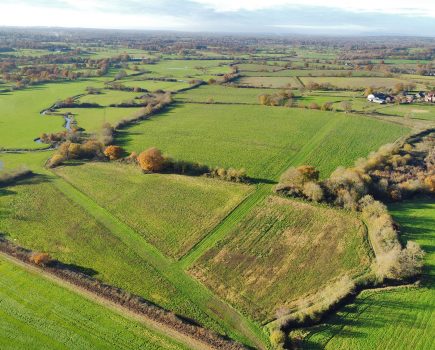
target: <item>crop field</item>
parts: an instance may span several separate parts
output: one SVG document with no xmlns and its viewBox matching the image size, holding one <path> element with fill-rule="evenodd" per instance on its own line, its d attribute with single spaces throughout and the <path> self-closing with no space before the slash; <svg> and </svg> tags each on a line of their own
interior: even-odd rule
<svg viewBox="0 0 435 350">
<path fill-rule="evenodd" d="M 82 128 L 88 132 L 96 132 L 100 130 L 103 124 L 107 122 L 113 125 L 122 120 L 132 118 L 139 112 L 140 108 L 124 108 L 106 107 L 101 108 L 70 108 L 58 109 L 57 112 L 62 113 L 69 113 L 73 114 L 74 118 L 77 123 L 77 126 Z"/>
<path fill-rule="evenodd" d="M 116 236 L 80 206 L 69 199 L 54 185 L 57 180 L 45 175 L 19 185 L 9 187 L 0 195 L 0 231 L 16 243 L 33 250 L 47 252 L 52 256 L 66 263 L 81 267 L 84 272 L 92 275 L 108 283 L 118 286 L 183 315 L 208 323 L 209 319 L 179 290 L 160 274 L 141 256 L 128 244 L 120 238 Z"/>
<path fill-rule="evenodd" d="M 311 333 L 305 340 L 303 348 L 308 349 L 380 349 L 431 349 L 435 347 L 435 342 L 433 336 L 435 329 L 433 322 L 435 305 L 435 291 L 434 287 L 435 265 L 434 243 L 435 211 L 435 204 L 430 200 L 423 199 L 396 204 L 391 206 L 393 217 L 402 227 L 402 238 L 406 240 L 410 239 L 418 242 L 427 253 L 423 280 L 421 288 L 400 288 L 387 291 L 380 291 L 376 292 L 368 291 L 361 293 L 354 303 L 345 307 L 335 316 L 330 317 L 325 324 L 312 328 Z"/>
<path fill-rule="evenodd" d="M 143 80 L 123 80 L 119 82 L 128 87 L 139 87 L 147 90 L 152 92 L 157 90 L 161 90 L 174 92 L 178 90 L 186 88 L 190 86 L 189 82 L 183 81 L 179 81 L 175 82 L 169 81 L 144 80 Z"/>
<path fill-rule="evenodd" d="M 237 83 L 241 85 L 260 87 L 279 88 L 290 88 L 288 87 L 297 88 L 302 86 L 294 77 L 260 77 L 256 76 L 254 77 L 243 77 L 237 80 Z"/>
<path fill-rule="evenodd" d="M 248 175 L 255 178 L 274 180 L 292 162 L 303 163 L 305 158 L 312 152 L 311 158 L 325 176 L 339 165 L 347 165 L 383 144 L 394 140 L 408 132 L 408 128 L 360 116 L 348 116 L 341 113 L 337 113 L 275 107 L 228 105 L 200 105 L 186 104 L 152 118 L 140 124 L 124 129 L 119 135 L 116 142 L 130 151 L 139 152 L 150 147 L 158 147 L 168 154 L 177 159 L 199 162 L 211 166 L 246 168 Z M 313 155 L 319 152 L 325 152 L 335 157 L 328 156 L 321 159 Z M 328 140 L 334 133 L 346 135 L 346 137 Z M 330 148 L 324 148 L 323 141 L 331 144 Z M 350 141 L 353 147 L 348 147 Z M 337 151 L 341 156 L 336 156 Z"/>
<path fill-rule="evenodd" d="M 104 307 L 86 299 L 39 276 L 0 258 L 0 314 L 1 318 L 0 337 L 0 346 L 3 350 L 22 349 L 59 349 L 63 348 L 74 349 L 147 349 L 151 350 L 166 349 L 178 350 L 189 349 L 166 336 L 148 328 L 138 322 L 123 317 Z"/>
<path fill-rule="evenodd" d="M 137 93 L 125 91 L 113 90 L 103 90 L 101 94 L 89 94 L 79 98 L 79 102 L 84 103 L 96 103 L 102 106 L 107 106 L 111 104 L 117 104 L 130 101 L 144 93 Z"/>
<path fill-rule="evenodd" d="M 50 107 L 54 102 L 83 92 L 87 86 L 98 84 L 98 81 L 84 81 L 42 85 L 11 93 L 0 94 L 0 138 L 1 142 L 0 147 L 7 148 L 29 148 L 33 149 L 46 147 L 46 145 L 35 143 L 34 139 L 38 137 L 43 133 L 63 131 L 64 118 L 53 116 L 41 116 L 40 113 L 43 109 Z"/>
<path fill-rule="evenodd" d="M 345 273 L 354 274 L 361 273 L 370 263 L 364 240 L 365 233 L 362 223 L 352 215 L 274 196 L 269 196 L 264 203 L 248 214 L 226 238 L 208 251 L 194 266 L 190 272 L 222 297 L 258 321 L 263 322 L 272 317 L 277 309 L 284 306 L 308 293 L 321 289 L 328 281 Z"/>
<path fill-rule="evenodd" d="M 194 89 L 192 89 L 176 95 L 176 98 L 184 102 L 199 102 L 204 103 L 208 102 L 227 103 L 234 103 L 259 104 L 258 96 L 262 94 L 271 94 L 280 90 L 267 89 L 226 87 L 219 85 L 204 85 Z"/>
<path fill-rule="evenodd" d="M 56 172 L 113 214 L 141 234 L 145 239 L 153 244 L 168 256 L 176 258 L 183 255 L 245 197 L 250 190 L 249 186 L 223 182 L 212 179 L 174 175 L 151 174 L 145 175 L 136 167 L 130 166 L 124 166 L 102 163 L 92 163 L 79 166 L 58 168 Z"/>
<path fill-rule="evenodd" d="M 340 88 L 364 89 L 368 87 L 374 87 L 378 88 L 382 87 L 389 88 L 393 88 L 396 84 L 401 83 L 405 84 L 410 82 L 403 79 L 394 78 L 374 77 L 301 77 L 302 81 L 305 85 L 310 82 L 321 83 L 329 83 Z M 425 89 L 421 84 L 417 84 L 416 88 L 419 89 Z"/>
</svg>

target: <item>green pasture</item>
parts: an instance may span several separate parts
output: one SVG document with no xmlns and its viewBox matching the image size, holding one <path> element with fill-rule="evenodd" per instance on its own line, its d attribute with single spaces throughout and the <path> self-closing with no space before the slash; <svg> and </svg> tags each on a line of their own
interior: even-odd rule
<svg viewBox="0 0 435 350">
<path fill-rule="evenodd" d="M 134 151 L 139 152 L 150 147 L 158 147 L 165 153 L 177 159 L 192 161 L 214 166 L 245 168 L 249 176 L 262 179 L 275 180 L 291 161 L 304 162 L 306 158 L 310 159 L 326 176 L 339 165 L 350 165 L 359 157 L 365 156 L 371 151 L 408 133 L 408 129 L 402 126 L 360 116 L 293 108 L 246 105 L 208 105 L 187 104 L 181 105 L 141 123 L 125 129 L 117 135 L 116 143 L 126 148 L 129 152 Z M 321 158 L 315 155 L 321 153 L 328 156 Z"/>
<path fill-rule="evenodd" d="M 435 331 L 434 318 L 435 304 L 434 273 L 434 250 L 435 204 L 430 200 L 422 199 L 395 204 L 390 207 L 394 218 L 402 226 L 401 237 L 403 241 L 414 240 L 418 242 L 427 253 L 424 273 L 420 287 L 406 288 L 398 288 L 386 291 L 366 291 L 360 294 L 352 304 L 346 306 L 335 315 L 327 319 L 326 323 L 312 328 L 303 345 L 304 349 L 378 349 L 396 349 L 400 350 L 415 349 L 431 349 L 435 347 L 433 335 Z"/>
<path fill-rule="evenodd" d="M 141 108 L 126 108 L 106 107 L 101 108 L 65 108 L 57 110 L 58 113 L 71 113 L 77 123 L 77 126 L 84 129 L 87 132 L 98 132 L 101 128 L 104 123 L 109 123 L 113 125 L 120 121 L 124 119 L 129 119 L 133 118 L 137 115 Z"/>
<path fill-rule="evenodd" d="M 45 349 L 141 349 L 157 350 L 162 349 L 188 349 L 188 347 L 178 343 L 162 333 L 147 328 L 139 322 L 123 317 L 105 307 L 95 303 L 44 278 L 0 258 L 0 346 L 2 350 L 24 349 L 28 350 Z"/>
<path fill-rule="evenodd" d="M 148 241 L 157 247 L 165 254 L 173 258 L 177 258 L 183 255 L 232 210 L 251 190 L 248 186 L 199 177 L 193 177 L 174 175 L 148 174 L 144 175 L 137 166 L 124 166 L 114 163 L 90 163 L 80 166 L 62 167 L 57 169 L 56 173 L 61 176 L 143 236 Z"/>
</svg>

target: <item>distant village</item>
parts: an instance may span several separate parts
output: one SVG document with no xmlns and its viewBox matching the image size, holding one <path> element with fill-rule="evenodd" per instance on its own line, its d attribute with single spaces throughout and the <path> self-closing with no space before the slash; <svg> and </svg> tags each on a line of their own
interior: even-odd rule
<svg viewBox="0 0 435 350">
<path fill-rule="evenodd" d="M 435 91 L 425 92 L 421 91 L 417 93 L 413 93 L 405 91 L 395 96 L 389 94 L 383 93 L 372 93 L 367 96 L 367 100 L 371 102 L 380 104 L 393 103 L 409 104 L 410 103 L 420 102 L 435 103 Z"/>
</svg>

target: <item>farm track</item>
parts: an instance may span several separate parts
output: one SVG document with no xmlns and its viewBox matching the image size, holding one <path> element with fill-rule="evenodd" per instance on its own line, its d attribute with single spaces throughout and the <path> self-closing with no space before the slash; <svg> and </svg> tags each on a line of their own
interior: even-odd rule
<svg viewBox="0 0 435 350">
<path fill-rule="evenodd" d="M 227 333 L 235 338 L 248 344 L 253 345 L 260 349 L 264 349 L 267 341 L 263 332 L 256 324 L 244 317 L 236 310 L 219 298 L 201 283 L 189 275 L 177 264 L 173 260 L 166 257 L 155 247 L 149 243 L 141 236 L 130 227 L 114 216 L 104 208 L 95 203 L 91 198 L 60 177 L 56 176 L 53 183 L 65 196 L 82 207 L 113 234 L 137 254 L 145 260 L 159 272 L 163 276 L 182 294 L 189 299 L 211 318 L 222 325 L 222 320 L 231 327 L 225 326 Z M 193 289 L 197 293 L 190 293 Z"/>
<path fill-rule="evenodd" d="M 176 330 L 162 323 L 160 323 L 150 318 L 148 318 L 118 304 L 58 277 L 37 267 L 25 263 L 5 253 L 0 252 L 0 256 L 6 260 L 20 267 L 33 274 L 38 275 L 58 285 L 83 297 L 109 309 L 123 316 L 128 319 L 142 323 L 148 328 L 156 332 L 161 335 L 172 338 L 193 349 L 201 350 L 206 349 L 211 350 L 215 348 L 204 342 L 198 340 Z"/>
</svg>

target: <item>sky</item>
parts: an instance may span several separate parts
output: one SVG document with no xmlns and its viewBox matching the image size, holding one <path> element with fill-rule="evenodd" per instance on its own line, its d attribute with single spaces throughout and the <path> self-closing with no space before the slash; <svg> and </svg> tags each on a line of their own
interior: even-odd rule
<svg viewBox="0 0 435 350">
<path fill-rule="evenodd" d="M 268 0 L 106 0 L 0 0 L 0 26 L 36 26 L 160 30 L 171 30 L 200 32 L 302 34 L 328 35 L 411 35 L 435 37 L 435 0 Z"/>
</svg>

